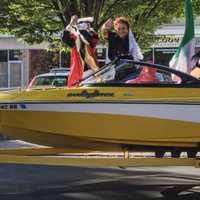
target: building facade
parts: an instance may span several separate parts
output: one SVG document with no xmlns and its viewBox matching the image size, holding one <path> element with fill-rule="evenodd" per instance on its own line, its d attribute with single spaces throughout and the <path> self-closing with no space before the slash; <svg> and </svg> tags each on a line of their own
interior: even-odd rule
<svg viewBox="0 0 200 200">
<path fill-rule="evenodd" d="M 30 46 L 25 43 L 21 41 L 16 40 L 16 38 L 12 36 L 2 35 L 0 35 L 0 89 L 14 88 L 19 87 L 26 87 L 29 81 L 30 77 L 30 56 L 32 52 L 38 50 L 43 49 L 48 47 L 45 43 L 38 45 L 34 45 Z"/>
<path fill-rule="evenodd" d="M 7 35 L 0 35 L 0 90 L 8 89 L 9 88 L 26 87 L 30 81 L 34 76 L 39 74 L 48 72 L 51 68 L 58 67 L 70 67 L 70 58 L 69 54 L 57 52 L 48 51 L 48 44 L 44 43 L 37 45 L 29 45 L 21 41 L 18 41 L 15 37 Z M 106 47 L 100 45 L 97 50 L 97 54 L 101 65 L 105 64 L 107 56 L 107 51 Z"/>
<path fill-rule="evenodd" d="M 158 64 L 169 65 L 169 62 L 179 46 L 182 40 L 184 33 L 185 30 L 184 21 L 179 21 L 175 22 L 172 24 L 170 24 L 162 26 L 155 32 L 158 38 L 157 42 L 153 45 L 151 50 L 152 54 L 153 62 Z M 195 46 L 195 50 L 196 52 L 200 51 L 200 20 L 198 17 L 195 24 L 195 36 L 194 40 Z"/>
</svg>

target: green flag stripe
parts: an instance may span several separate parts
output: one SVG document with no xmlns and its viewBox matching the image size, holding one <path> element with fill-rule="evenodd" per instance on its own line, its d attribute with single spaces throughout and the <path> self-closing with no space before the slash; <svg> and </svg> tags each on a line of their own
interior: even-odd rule
<svg viewBox="0 0 200 200">
<path fill-rule="evenodd" d="M 178 57 L 182 48 L 194 38 L 194 26 L 193 13 L 192 4 L 191 0 L 185 0 L 185 13 L 186 17 L 185 30 L 184 36 L 180 45 L 175 55 L 177 57 Z"/>
</svg>

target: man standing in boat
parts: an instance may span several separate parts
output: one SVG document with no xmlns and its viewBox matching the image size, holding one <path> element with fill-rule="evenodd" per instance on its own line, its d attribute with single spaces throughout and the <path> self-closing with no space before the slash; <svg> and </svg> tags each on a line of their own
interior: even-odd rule
<svg viewBox="0 0 200 200">
<path fill-rule="evenodd" d="M 191 75 L 199 79 L 200 79 L 200 50 L 199 52 L 195 54 L 192 58 L 192 61 L 194 64 L 193 68 L 191 72 Z"/>
<path fill-rule="evenodd" d="M 130 25 L 128 19 L 124 17 L 117 17 L 113 23 L 112 19 L 108 19 L 104 24 L 102 27 L 101 32 L 103 37 L 108 40 L 108 55 L 110 60 L 113 60 L 117 57 L 123 55 L 127 55 L 131 57 L 132 59 L 137 60 L 142 60 L 143 58 L 140 48 L 135 39 L 134 35 L 130 29 Z M 111 31 L 113 27 L 114 24 L 114 30 L 116 31 Z"/>
<path fill-rule="evenodd" d="M 65 29 L 63 34 L 62 41 L 66 44 L 71 48 L 71 63 L 70 72 L 68 78 L 68 87 L 70 87 L 75 86 L 78 81 L 80 81 L 83 77 L 84 68 L 87 67 L 91 68 L 94 72 L 98 70 L 98 66 L 95 52 L 95 48 L 99 40 L 98 36 L 95 31 L 91 28 L 91 24 L 93 21 L 93 17 L 78 19 L 78 16 L 74 15 L 76 16 L 72 16 L 70 23 Z"/>
</svg>

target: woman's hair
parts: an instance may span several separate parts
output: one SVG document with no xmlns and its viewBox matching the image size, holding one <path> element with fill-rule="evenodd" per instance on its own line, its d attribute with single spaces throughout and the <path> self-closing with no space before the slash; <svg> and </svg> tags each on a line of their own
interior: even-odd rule
<svg viewBox="0 0 200 200">
<path fill-rule="evenodd" d="M 114 26 L 118 26 L 117 25 L 122 23 L 126 25 L 128 29 L 130 28 L 130 24 L 128 18 L 124 17 L 117 17 L 114 22 Z"/>
</svg>

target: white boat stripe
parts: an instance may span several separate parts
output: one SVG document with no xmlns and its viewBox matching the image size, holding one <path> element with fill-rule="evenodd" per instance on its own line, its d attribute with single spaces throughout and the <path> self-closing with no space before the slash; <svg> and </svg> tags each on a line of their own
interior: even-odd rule
<svg viewBox="0 0 200 200">
<path fill-rule="evenodd" d="M 83 104 L 79 103 L 73 104 L 68 103 L 66 104 L 25 104 L 26 109 L 22 109 L 20 110 L 33 111 L 42 111 L 63 112 L 67 112 L 90 113 L 108 114 L 119 115 L 133 116 L 150 117 L 163 119 L 178 120 L 183 121 L 200 123 L 200 105 L 180 105 L 158 104 L 125 104 L 121 103 L 119 104 L 115 104 L 97 103 L 99 104 L 91 103 L 93 104 L 87 103 Z"/>
</svg>

